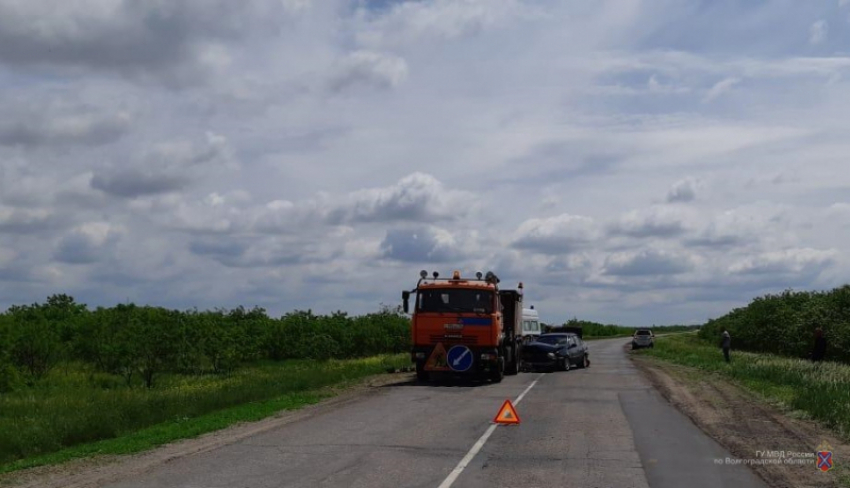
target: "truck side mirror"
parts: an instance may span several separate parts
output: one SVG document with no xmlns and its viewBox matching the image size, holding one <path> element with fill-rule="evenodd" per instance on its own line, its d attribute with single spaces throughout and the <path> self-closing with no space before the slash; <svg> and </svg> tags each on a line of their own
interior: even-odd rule
<svg viewBox="0 0 850 488">
<path fill-rule="evenodd" d="M 408 291 L 403 291 L 402 293 L 403 305 L 403 309 L 405 313 L 409 313 L 409 302 L 410 292 Z"/>
</svg>

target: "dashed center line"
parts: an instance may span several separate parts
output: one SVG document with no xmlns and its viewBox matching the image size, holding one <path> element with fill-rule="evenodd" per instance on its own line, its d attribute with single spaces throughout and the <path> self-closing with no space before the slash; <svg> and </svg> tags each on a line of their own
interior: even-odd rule
<svg viewBox="0 0 850 488">
<path fill-rule="evenodd" d="M 467 466 L 482 448 L 499 424 L 492 424 L 487 430 L 478 440 L 445 480 L 440 484 L 438 488 L 448 488 L 452 485 Z M 524 397 L 537 383 L 544 375 L 541 374 L 521 393 L 513 403 L 515 405 L 519 403 Z"/>
</svg>

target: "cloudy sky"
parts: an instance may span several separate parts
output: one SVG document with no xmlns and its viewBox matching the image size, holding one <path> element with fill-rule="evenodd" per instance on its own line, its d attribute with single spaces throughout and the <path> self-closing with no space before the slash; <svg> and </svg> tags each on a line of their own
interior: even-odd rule
<svg viewBox="0 0 850 488">
<path fill-rule="evenodd" d="M 184 309 L 260 305 L 276 316 L 296 309 L 364 313 L 400 303 L 400 291 L 414 286 L 420 270 L 495 271 L 507 287 L 523 280 L 527 298 L 549 323 L 574 317 L 636 325 L 704 322 L 763 294 L 787 289 L 824 289 L 845 283 L 850 265 L 850 0 L 701 1 L 387 0 L 0 0 L 0 309 L 65 292 L 92 306 L 129 301 Z"/>
</svg>

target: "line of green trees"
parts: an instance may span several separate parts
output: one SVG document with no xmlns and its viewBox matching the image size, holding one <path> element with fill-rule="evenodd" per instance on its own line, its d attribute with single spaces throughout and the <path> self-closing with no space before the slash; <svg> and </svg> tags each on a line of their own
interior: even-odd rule
<svg viewBox="0 0 850 488">
<path fill-rule="evenodd" d="M 639 328 L 643 329 L 645 327 L 633 327 L 611 324 L 604 324 L 591 321 L 573 318 L 563 323 L 562 326 L 577 327 L 581 327 L 583 337 L 609 337 L 631 335 Z M 655 325 L 645 328 L 652 330 L 656 333 L 671 332 L 680 332 L 697 329 L 699 325 L 668 325 L 664 326 Z"/>
<path fill-rule="evenodd" d="M 797 291 L 787 290 L 778 294 L 770 294 L 756 298 L 747 306 L 738 308 L 723 316 L 709 321 L 700 329 L 699 336 L 706 340 L 719 341 L 721 330 L 724 326 L 731 334 L 733 348 L 755 352 L 764 352 L 799 358 L 806 357 L 814 346 L 814 330 L 819 327 L 823 330 L 827 343 L 826 359 L 850 363 L 850 284 L 828 291 Z"/>
<path fill-rule="evenodd" d="M 157 376 L 165 372 L 194 375 L 229 372 L 243 364 L 259 360 L 354 358 L 408 351 L 410 342 L 409 321 L 399 310 L 383 306 L 379 312 L 353 317 L 341 311 L 328 315 L 316 315 L 309 311 L 295 311 L 278 318 L 270 318 L 262 307 L 247 308 L 178 311 L 158 307 L 120 304 L 110 308 L 99 307 L 92 310 L 65 294 L 50 296 L 45 303 L 11 307 L 0 315 L 0 392 L 34 385 L 61 362 L 78 362 L 96 371 L 121 376 L 129 386 L 137 382 L 153 388 Z"/>
</svg>

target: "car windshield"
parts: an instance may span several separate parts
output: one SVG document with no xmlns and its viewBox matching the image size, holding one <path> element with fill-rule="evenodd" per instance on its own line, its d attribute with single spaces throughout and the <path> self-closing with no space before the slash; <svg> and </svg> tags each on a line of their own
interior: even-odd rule
<svg viewBox="0 0 850 488">
<path fill-rule="evenodd" d="M 449 312 L 472 313 L 493 313 L 494 299 L 492 292 L 483 290 L 455 288 L 453 289 L 428 289 L 420 290 L 418 297 L 418 312 Z"/>
<path fill-rule="evenodd" d="M 554 345 L 563 344 L 567 342 L 567 336 L 559 335 L 541 335 L 537 340 L 537 342 Z"/>
<path fill-rule="evenodd" d="M 642 330 L 641 331 L 637 331 L 637 335 L 646 336 L 652 335 L 650 331 Z"/>
</svg>

